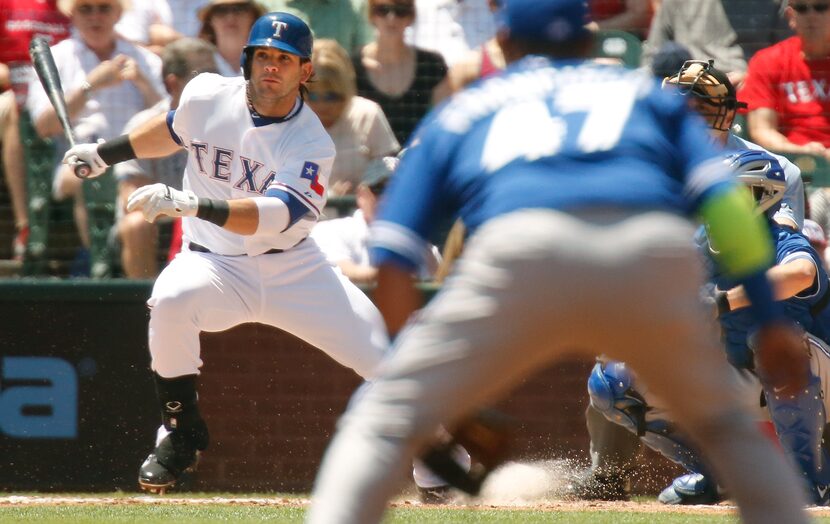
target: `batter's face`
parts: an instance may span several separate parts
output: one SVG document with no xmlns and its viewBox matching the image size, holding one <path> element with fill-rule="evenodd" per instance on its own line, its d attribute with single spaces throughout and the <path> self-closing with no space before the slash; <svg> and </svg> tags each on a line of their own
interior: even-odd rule
<svg viewBox="0 0 830 524">
<path fill-rule="evenodd" d="M 263 112 L 265 107 L 288 105 L 290 110 L 299 91 L 300 85 L 308 80 L 312 73 L 312 66 L 310 62 L 301 63 L 300 57 L 274 48 L 256 48 L 252 57 L 250 84 L 252 100 L 258 112 L 266 116 L 284 116 L 284 114 L 271 114 L 271 111 Z"/>
</svg>

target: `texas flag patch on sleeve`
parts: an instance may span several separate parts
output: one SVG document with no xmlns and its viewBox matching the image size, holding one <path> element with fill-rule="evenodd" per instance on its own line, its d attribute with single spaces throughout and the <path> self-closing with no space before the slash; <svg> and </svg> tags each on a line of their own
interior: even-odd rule
<svg viewBox="0 0 830 524">
<path fill-rule="evenodd" d="M 310 180 L 310 187 L 317 195 L 322 196 L 325 188 L 318 182 L 319 170 L 319 164 L 308 161 L 303 164 L 301 178 Z"/>
</svg>

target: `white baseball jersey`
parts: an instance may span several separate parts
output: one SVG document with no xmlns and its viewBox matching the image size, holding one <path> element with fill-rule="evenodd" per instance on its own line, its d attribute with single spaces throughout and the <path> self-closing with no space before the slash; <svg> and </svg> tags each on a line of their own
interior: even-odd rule
<svg viewBox="0 0 830 524">
<path fill-rule="evenodd" d="M 286 202 L 291 212 L 292 224 L 279 235 L 238 235 L 209 222 L 194 218 L 183 218 L 183 238 L 185 242 L 194 242 L 222 255 L 257 255 L 274 248 L 289 249 L 305 238 L 318 218 L 326 202 L 326 190 L 335 155 L 334 145 L 316 115 L 299 100 L 286 118 L 278 119 L 252 117 L 246 102 L 245 81 L 242 77 L 230 78 L 205 72 L 190 81 L 182 94 L 179 106 L 168 118 L 172 134 L 189 152 L 182 187 L 192 190 L 197 196 L 224 200 L 255 197 L 264 195 L 277 197 Z"/>
</svg>

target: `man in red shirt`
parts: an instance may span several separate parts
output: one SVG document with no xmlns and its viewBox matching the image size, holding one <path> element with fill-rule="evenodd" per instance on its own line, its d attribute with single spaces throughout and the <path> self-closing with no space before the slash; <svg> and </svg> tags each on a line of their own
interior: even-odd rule
<svg viewBox="0 0 830 524">
<path fill-rule="evenodd" d="M 826 0 L 790 0 L 786 12 L 790 26 L 797 35 L 757 52 L 749 63 L 747 79 L 739 95 L 740 100 L 747 103 L 749 132 L 753 140 L 764 148 L 784 153 L 806 153 L 820 155 L 830 158 L 830 3 Z"/>
<path fill-rule="evenodd" d="M 26 100 L 28 83 L 33 74 L 28 49 L 30 40 L 36 36 L 45 37 L 51 46 L 69 36 L 70 21 L 56 8 L 56 0 L 0 0 L 0 93 L 0 143 L 2 147 L 2 163 L 11 200 L 17 232 L 13 246 L 15 258 L 22 258 L 28 231 L 28 221 L 22 146 L 20 141 L 18 120 L 20 109 Z"/>
</svg>

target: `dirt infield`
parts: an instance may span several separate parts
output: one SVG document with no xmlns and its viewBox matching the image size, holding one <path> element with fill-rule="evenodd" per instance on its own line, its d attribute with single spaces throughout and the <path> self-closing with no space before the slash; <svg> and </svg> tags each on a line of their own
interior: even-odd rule
<svg viewBox="0 0 830 524">
<path fill-rule="evenodd" d="M 568 484 L 573 475 L 573 464 L 562 460 L 520 463 L 507 463 L 490 476 L 484 486 L 480 497 L 473 499 L 459 494 L 452 503 L 438 506 L 442 508 L 475 509 L 499 509 L 565 512 L 587 511 L 668 514 L 725 515 L 736 513 L 736 507 L 730 502 L 713 505 L 683 506 L 668 506 L 651 499 L 640 499 L 633 501 L 588 501 L 567 499 Z M 42 506 L 165 506 L 207 506 L 212 505 L 262 507 L 307 507 L 311 500 L 305 495 L 235 495 L 189 494 L 172 492 L 166 495 L 110 494 L 40 494 L 0 495 L 0 508 Z M 413 490 L 395 498 L 392 507 L 411 508 L 424 507 Z M 810 508 L 810 515 L 830 518 L 830 507 Z"/>
<path fill-rule="evenodd" d="M 104 506 L 152 505 L 191 506 L 217 505 L 263 507 L 307 507 L 310 501 L 307 497 L 288 497 L 274 496 L 252 497 L 218 496 L 146 496 L 142 495 L 128 496 L 61 495 L 57 496 L 41 495 L 0 495 L 0 507 L 63 506 L 81 506 L 85 505 Z M 683 506 L 667 506 L 653 501 L 611 502 L 589 501 L 552 501 L 548 500 L 527 504 L 491 504 L 480 501 L 461 501 L 455 504 L 439 506 L 443 508 L 474 509 L 501 509 L 567 512 L 587 511 L 645 513 L 663 514 L 722 515 L 733 514 L 736 510 L 735 506 L 725 503 L 717 505 Z M 417 499 L 406 497 L 395 500 L 392 507 L 424 507 Z M 830 508 L 810 508 L 809 513 L 814 516 L 830 517 Z"/>
<path fill-rule="evenodd" d="M 209 496 L 190 497 L 182 496 L 113 496 L 67 495 L 54 496 L 44 495 L 12 495 L 0 497 L 0 507 L 20 506 L 85 505 L 214 505 L 281 506 L 303 507 L 309 505 L 310 499 L 302 497 L 255 497 Z M 620 511 L 658 513 L 673 512 L 703 514 L 726 514 L 734 511 L 735 507 L 727 505 L 684 507 L 668 507 L 655 502 L 600 502 L 578 501 L 541 501 L 531 504 L 507 504 L 501 505 L 470 501 L 440 506 L 446 508 L 525 509 L 559 511 L 583 511 L 587 510 L 606 511 Z M 423 506 L 421 502 L 414 498 L 405 497 L 396 500 L 392 505 L 396 507 Z"/>
</svg>

